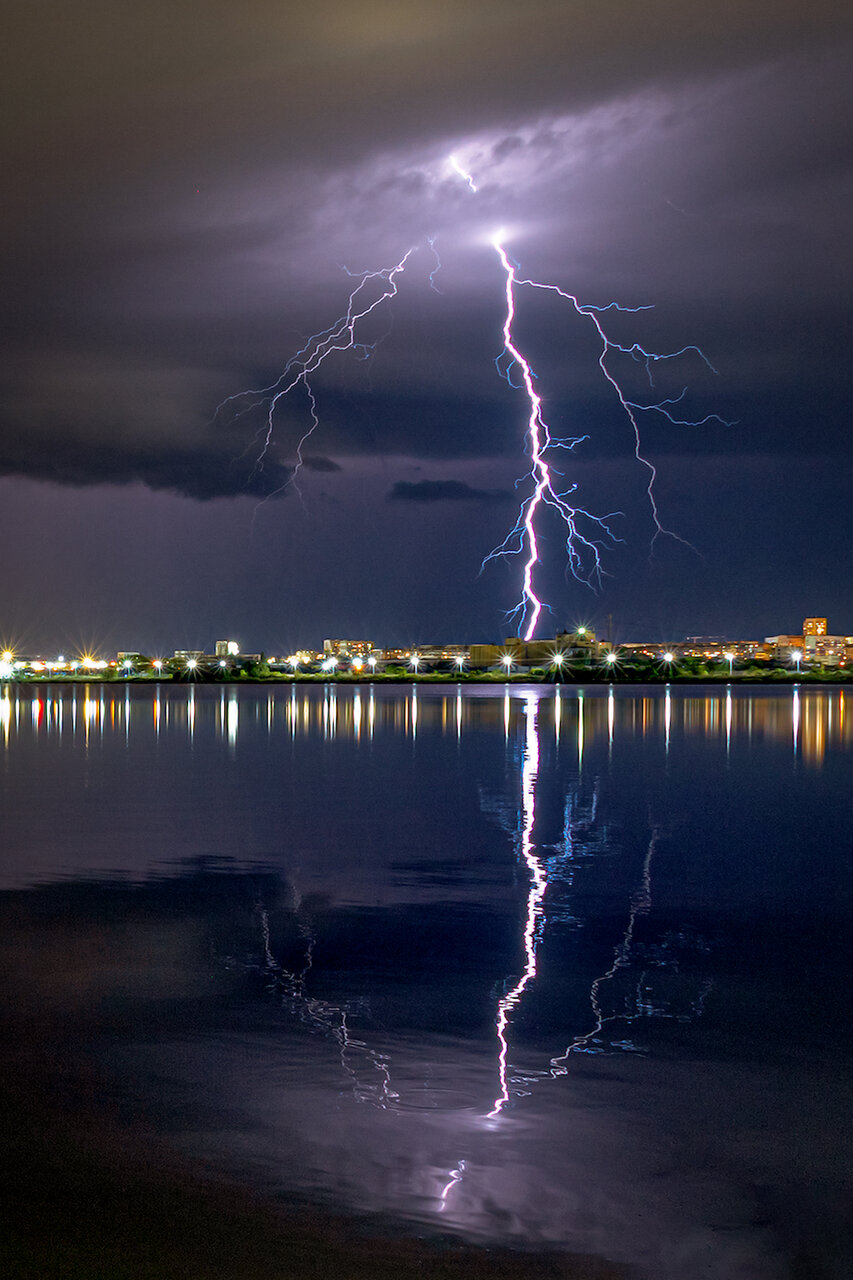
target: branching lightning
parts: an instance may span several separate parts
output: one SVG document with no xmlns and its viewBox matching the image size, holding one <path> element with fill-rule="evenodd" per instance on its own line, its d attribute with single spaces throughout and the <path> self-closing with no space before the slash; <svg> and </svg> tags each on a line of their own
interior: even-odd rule
<svg viewBox="0 0 853 1280">
<path fill-rule="evenodd" d="M 519 618 L 519 633 L 526 640 L 532 639 L 544 604 L 534 590 L 534 573 L 540 558 L 535 519 L 542 504 L 556 510 L 565 528 L 568 567 L 576 578 L 594 587 L 600 585 L 602 574 L 601 552 L 603 545 L 618 541 L 609 522 L 617 513 L 599 517 L 568 501 L 576 486 L 572 485 L 562 494 L 555 489 L 546 455 L 554 447 L 572 449 L 586 439 L 554 440 L 542 415 L 542 399 L 534 388 L 534 376 L 527 358 L 520 351 L 513 336 L 516 285 L 552 292 L 571 303 L 576 315 L 590 319 L 601 343 L 599 367 L 613 389 L 633 431 L 635 459 L 648 471 L 647 495 L 654 528 L 651 547 L 662 534 L 684 542 L 678 535 L 662 526 L 654 493 L 656 468 L 643 454 L 637 412 L 658 411 L 675 425 L 700 426 L 711 421 L 730 425 L 712 413 L 699 420 L 677 419 L 669 410 L 686 395 L 686 389 L 677 397 L 643 405 L 629 399 L 606 361 L 616 351 L 644 364 L 650 387 L 654 387 L 653 370 L 656 363 L 694 354 L 713 372 L 717 372 L 699 347 L 689 344 L 676 351 L 663 353 L 649 351 L 637 342 L 628 347 L 608 337 L 601 318 L 605 312 L 637 313 L 650 307 L 626 307 L 614 302 L 601 306 L 580 303 L 578 297 L 556 285 L 518 277 L 518 265 L 509 258 L 501 234 L 497 234 L 492 242 L 505 273 L 506 313 L 503 328 L 504 348 L 496 363 L 503 377 L 516 389 L 510 374 L 516 365 L 521 371 L 521 383 L 529 401 L 526 437 L 531 466 L 532 493 L 524 499 L 516 524 L 502 543 L 483 559 L 483 567 L 491 560 L 508 555 L 524 555 L 521 598 L 509 615 Z M 476 183 L 454 155 L 448 161 L 475 195 L 478 190 Z"/>
<path fill-rule="evenodd" d="M 593 324 L 600 344 L 598 363 L 632 429 L 634 457 L 648 473 L 646 491 L 653 527 L 651 547 L 661 535 L 685 541 L 662 524 L 654 492 L 656 469 L 641 448 L 640 414 L 657 412 L 674 425 L 700 427 L 712 421 L 731 426 L 714 413 L 694 420 L 677 416 L 675 409 L 687 392 L 646 403 L 630 398 L 613 369 L 611 357 L 619 355 L 643 366 L 652 389 L 656 365 L 692 355 L 717 372 L 699 347 L 688 344 L 673 352 L 651 352 L 638 342 L 627 345 L 609 336 L 603 319 L 608 312 L 633 314 L 650 308 L 629 307 L 613 302 L 603 305 L 583 304 L 576 295 L 556 284 L 525 278 L 507 251 L 502 232 L 491 240 L 504 274 L 505 316 L 502 329 L 503 347 L 495 362 L 501 375 L 514 390 L 523 391 L 527 399 L 526 451 L 531 460 L 529 479 L 533 486 L 522 501 L 517 521 L 504 540 L 484 558 L 481 569 L 492 560 L 509 556 L 523 557 L 521 597 L 509 616 L 517 618 L 518 632 L 526 641 L 532 639 L 545 604 L 537 593 L 536 575 L 540 560 L 541 533 L 536 526 L 543 506 L 551 511 L 564 529 L 568 571 L 595 590 L 602 584 L 604 549 L 620 541 L 611 524 L 619 512 L 596 515 L 573 501 L 578 486 L 572 482 L 560 489 L 555 477 L 562 475 L 550 462 L 554 450 L 573 450 L 589 437 L 554 438 L 543 415 L 543 398 L 535 388 L 536 376 L 514 333 L 518 289 L 548 291 L 569 303 L 577 316 Z M 344 312 L 332 326 L 310 336 L 288 361 L 279 377 L 269 386 L 232 395 L 218 405 L 215 417 L 229 409 L 236 418 L 264 406 L 265 418 L 256 438 L 260 441 L 254 474 L 262 471 L 272 444 L 277 411 L 287 397 L 302 390 L 307 403 L 308 425 L 295 445 L 293 466 L 285 482 L 266 497 L 271 497 L 292 485 L 299 493 L 298 476 L 305 464 L 304 447 L 319 426 L 318 407 L 311 379 L 331 355 L 348 351 L 369 360 L 382 338 L 363 334 L 366 320 L 397 297 L 399 278 L 420 246 L 415 244 L 392 267 L 348 273 L 355 281 Z M 447 164 L 476 197 L 479 185 L 454 154 Z M 430 288 L 440 294 L 435 278 L 442 265 L 431 234 L 424 241 L 434 261 L 428 277 Z"/>
<path fill-rule="evenodd" d="M 347 274 L 359 280 L 349 295 L 346 311 L 332 326 L 309 337 L 300 349 L 290 359 L 278 379 L 267 387 L 245 391 L 226 398 L 217 408 L 214 418 L 228 407 L 237 406 L 237 416 L 265 404 L 267 411 L 261 446 L 254 468 L 261 471 L 272 443 L 276 413 L 284 399 L 300 387 L 304 388 L 309 407 L 309 425 L 296 445 L 294 467 L 284 486 L 297 484 L 297 477 L 304 464 L 303 452 L 305 445 L 319 425 L 317 406 L 310 378 L 332 354 L 351 350 L 366 360 L 374 353 L 379 340 L 360 341 L 357 335 L 359 325 L 398 294 L 397 280 L 419 246 L 411 246 L 393 267 L 357 273 L 344 268 Z M 435 246 L 435 237 L 426 240 L 437 263 L 430 274 L 430 285 L 435 288 L 434 277 L 441 264 Z"/>
<path fill-rule="evenodd" d="M 506 554 L 526 553 L 522 582 L 522 598 L 513 613 L 520 614 L 520 631 L 526 641 L 532 638 L 543 606 L 534 591 L 533 576 L 539 557 L 535 520 L 539 506 L 544 503 L 558 512 L 566 529 L 566 544 L 570 567 L 575 576 L 599 579 L 602 571 L 600 549 L 602 539 L 616 540 L 607 520 L 572 506 L 567 500 L 570 493 L 557 493 L 545 454 L 552 444 L 570 448 L 581 441 L 552 441 L 549 429 L 542 416 L 542 401 L 534 387 L 534 377 L 529 362 L 514 342 L 516 266 L 509 258 L 500 240 L 497 236 L 493 243 L 506 276 L 506 316 L 503 328 L 504 354 L 510 360 L 501 371 L 512 386 L 510 371 L 516 365 L 519 369 L 530 407 L 527 425 L 528 448 L 532 461 L 533 493 L 523 502 L 517 523 L 502 544 L 488 555 L 483 563 Z M 582 530 L 583 522 L 597 527 L 598 537 L 585 535 Z M 588 575 L 584 573 L 584 564 L 592 560 Z"/>
</svg>

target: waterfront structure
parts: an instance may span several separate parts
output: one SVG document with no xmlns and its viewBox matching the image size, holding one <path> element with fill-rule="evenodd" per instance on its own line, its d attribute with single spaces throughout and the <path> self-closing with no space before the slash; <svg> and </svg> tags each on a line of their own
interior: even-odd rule
<svg viewBox="0 0 853 1280">
<path fill-rule="evenodd" d="M 709 661 L 745 661 L 768 658 L 770 654 L 767 643 L 757 640 L 728 641 L 720 637 L 706 637 L 694 636 L 683 641 L 661 642 L 626 642 L 618 646 L 619 657 L 624 660 L 638 657 L 656 661 L 662 660 L 665 653 L 670 653 L 675 661 L 687 658 L 697 658 Z"/>
<path fill-rule="evenodd" d="M 214 655 L 218 658 L 224 658 L 235 657 L 239 655 L 240 651 L 238 643 L 232 640 L 217 640 L 215 643 Z"/>
<path fill-rule="evenodd" d="M 372 641 L 362 640 L 336 639 L 325 639 L 323 645 L 323 651 L 326 656 L 341 659 L 359 658 L 364 659 L 369 657 L 374 648 Z"/>
<path fill-rule="evenodd" d="M 470 647 L 466 645 L 450 644 L 444 645 L 429 644 L 416 646 L 412 651 L 411 658 L 417 657 L 418 661 L 425 664 L 440 664 L 444 663 L 467 664 L 470 659 Z"/>
<path fill-rule="evenodd" d="M 594 631 L 584 626 L 548 638 L 526 641 L 514 635 L 499 643 L 430 643 L 404 647 L 379 648 L 371 641 L 339 638 L 325 639 L 322 651 L 301 649 L 285 657 L 264 659 L 264 655 L 243 653 L 235 640 L 217 640 L 212 651 L 175 649 L 171 658 L 148 658 L 137 650 L 120 650 L 112 661 L 87 653 L 68 660 L 61 654 L 55 658 L 0 651 L 0 680 L 33 677 L 41 679 L 101 672 L 120 676 L 161 673 L 212 675 L 244 671 L 255 676 L 268 669 L 281 674 L 332 672 L 370 675 L 394 666 L 421 673 L 431 672 L 523 671 L 539 668 L 646 663 L 675 667 L 688 658 L 716 666 L 727 664 L 730 673 L 735 663 L 781 664 L 790 668 L 853 667 L 853 635 L 828 633 L 828 618 L 810 617 L 803 619 L 802 634 L 780 633 L 757 640 L 727 640 L 719 635 L 695 635 L 672 641 L 626 641 L 618 645 L 598 640 Z M 703 669 L 695 664 L 689 670 L 696 674 Z"/>
<path fill-rule="evenodd" d="M 470 664 L 475 669 L 502 666 L 511 667 L 548 667 L 566 662 L 598 660 L 607 646 L 598 644 L 595 633 L 588 628 L 580 627 L 574 633 L 562 632 L 552 638 L 526 641 L 518 637 L 509 637 L 501 644 L 474 644 L 470 646 Z"/>
<path fill-rule="evenodd" d="M 824 632 L 803 634 L 803 661 L 818 663 L 824 666 L 837 666 L 846 661 L 853 659 L 853 636 L 828 635 Z"/>
</svg>

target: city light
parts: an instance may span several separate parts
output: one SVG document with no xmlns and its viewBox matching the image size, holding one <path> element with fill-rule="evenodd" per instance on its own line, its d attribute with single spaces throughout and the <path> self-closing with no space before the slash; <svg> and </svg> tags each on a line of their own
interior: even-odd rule
<svg viewBox="0 0 853 1280">
<path fill-rule="evenodd" d="M 501 662 L 504 667 L 507 674 L 509 674 L 513 664 L 513 660 L 511 654 L 504 654 L 501 658 Z"/>
<path fill-rule="evenodd" d="M 371 669 L 371 673 L 375 673 L 377 659 L 373 656 L 368 657 L 368 664 Z"/>
<path fill-rule="evenodd" d="M 674 660 L 674 654 L 670 651 L 666 651 L 663 655 L 663 659 L 666 663 L 671 664 Z"/>
<path fill-rule="evenodd" d="M 465 660 L 464 656 L 460 654 L 455 659 L 455 664 L 460 671 L 464 668 Z"/>
<path fill-rule="evenodd" d="M 413 653 L 410 659 L 410 664 L 413 668 L 416 673 L 418 671 L 420 663 L 420 658 L 418 653 Z"/>
</svg>

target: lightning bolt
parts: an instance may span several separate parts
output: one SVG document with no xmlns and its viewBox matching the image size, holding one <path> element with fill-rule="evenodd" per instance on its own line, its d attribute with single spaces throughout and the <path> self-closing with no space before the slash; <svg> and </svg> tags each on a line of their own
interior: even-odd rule
<svg viewBox="0 0 853 1280">
<path fill-rule="evenodd" d="M 611 367 L 614 354 L 643 365 L 652 389 L 656 365 L 688 356 L 698 357 L 712 373 L 717 371 L 698 346 L 688 344 L 673 352 L 652 352 L 639 343 L 623 344 L 609 336 L 603 318 L 608 312 L 635 313 L 650 308 L 623 306 L 614 302 L 601 306 L 582 303 L 576 295 L 556 284 L 521 277 L 519 265 L 510 257 L 501 232 L 492 241 L 504 275 L 505 312 L 502 349 L 496 361 L 497 369 L 513 390 L 522 390 L 527 398 L 526 450 L 531 460 L 531 489 L 521 504 L 517 521 L 504 540 L 483 559 L 481 570 L 492 560 L 518 555 L 523 557 L 521 595 L 509 616 L 518 619 L 518 634 L 531 641 L 545 605 L 537 593 L 535 578 L 540 561 L 540 535 L 536 528 L 542 507 L 550 508 L 564 529 L 568 569 L 579 580 L 595 590 L 602 585 L 604 549 L 620 541 L 610 523 L 620 512 L 597 515 L 572 501 L 576 483 L 559 490 L 550 458 L 553 449 L 573 450 L 589 437 L 554 439 L 544 417 L 542 401 L 528 356 L 521 349 L 514 333 L 518 289 L 548 291 L 569 302 L 576 315 L 593 324 L 600 343 L 598 364 L 631 426 L 635 459 L 648 473 L 646 492 L 654 530 L 650 549 L 662 534 L 691 545 L 661 523 L 654 490 L 657 469 L 642 451 L 640 414 L 656 411 L 674 425 L 699 427 L 712 421 L 732 426 L 715 413 L 696 420 L 678 417 L 675 410 L 686 393 L 645 403 L 630 398 Z M 293 467 L 284 483 L 264 497 L 264 502 L 292 485 L 301 496 L 297 477 L 305 464 L 304 448 L 319 426 L 318 406 L 311 379 L 329 357 L 348 350 L 368 361 L 386 334 L 370 339 L 362 333 L 365 321 L 397 296 L 399 278 L 421 245 L 413 245 L 393 266 L 359 272 L 344 271 L 356 281 L 348 296 L 346 309 L 334 324 L 310 336 L 286 364 L 280 376 L 270 385 L 229 396 L 215 409 L 214 420 L 229 410 L 235 419 L 264 406 L 266 419 L 254 439 L 260 441 L 253 476 L 262 471 L 272 444 L 277 412 L 286 398 L 301 390 L 307 403 L 308 425 L 295 445 Z M 449 156 L 448 165 L 475 196 L 479 186 L 455 155 Z M 431 234 L 424 239 L 434 264 L 429 272 L 429 287 L 440 294 L 435 278 L 442 265 Z M 517 370 L 521 381 L 513 381 L 513 370 Z"/>
<path fill-rule="evenodd" d="M 520 633 L 526 641 L 532 639 L 543 605 L 534 591 L 533 576 L 539 557 L 535 520 L 539 508 L 543 503 L 556 510 L 566 529 L 566 547 L 572 572 L 580 579 L 600 579 L 602 570 L 600 552 L 601 539 L 585 536 L 580 525 L 582 521 L 596 525 L 604 539 L 615 541 L 615 537 L 605 518 L 595 516 L 570 504 L 567 499 L 574 487 L 566 493 L 560 493 L 555 489 L 545 452 L 554 444 L 571 448 L 580 440 L 554 442 L 543 416 L 541 399 L 534 387 L 534 375 L 527 359 L 516 344 L 514 338 L 516 264 L 511 261 L 499 237 L 495 237 L 493 244 L 505 273 L 506 314 L 503 329 L 503 354 L 510 359 L 501 371 L 511 385 L 510 372 L 515 365 L 520 369 L 522 382 L 529 401 L 527 434 L 534 486 L 532 494 L 523 502 L 518 521 L 502 544 L 485 558 L 483 566 L 493 558 L 526 551 L 522 582 L 522 597 L 512 614 L 520 614 Z M 583 566 L 585 558 L 591 558 L 591 570 L 585 576 Z"/>
<path fill-rule="evenodd" d="M 369 342 L 358 340 L 357 330 L 364 321 L 398 294 L 398 278 L 419 246 L 409 248 L 398 262 L 390 268 L 359 272 L 343 271 L 358 281 L 349 294 L 346 310 L 333 325 L 309 337 L 300 349 L 288 361 L 278 379 L 267 387 L 240 392 L 223 400 L 214 412 L 214 420 L 228 408 L 236 407 L 236 418 L 262 405 L 266 405 L 266 419 L 260 433 L 262 440 L 253 475 L 262 470 L 273 439 L 276 413 L 283 401 L 300 387 L 304 390 L 308 404 L 309 424 L 296 445 L 294 467 L 285 483 L 266 497 L 271 498 L 291 484 L 298 490 L 297 477 L 304 464 L 303 448 L 319 425 L 316 398 L 309 378 L 335 353 L 352 351 L 366 360 L 375 352 L 381 338 Z M 436 264 L 430 275 L 430 284 L 435 289 L 434 277 L 441 264 L 435 246 L 435 236 L 426 239 Z"/>
<path fill-rule="evenodd" d="M 619 541 L 608 523 L 618 512 L 599 517 L 568 501 L 576 485 L 561 493 L 555 488 L 546 454 L 554 447 L 573 449 L 588 437 L 583 436 L 570 440 L 554 440 L 542 415 L 542 401 L 534 386 L 535 375 L 512 335 L 516 311 L 516 286 L 552 292 L 570 303 L 577 315 L 592 322 L 601 344 L 598 364 L 632 427 L 635 459 L 649 473 L 646 491 L 654 529 L 651 548 L 662 534 L 691 545 L 661 523 L 654 491 L 656 468 L 643 453 L 638 413 L 656 411 L 675 425 L 699 427 L 713 421 L 726 426 L 734 426 L 714 413 L 697 420 L 677 418 L 670 409 L 684 398 L 686 388 L 677 397 L 646 404 L 629 399 L 607 361 L 616 352 L 644 364 L 650 387 L 654 387 L 653 369 L 660 362 L 695 354 L 715 375 L 717 371 L 699 347 L 688 344 L 673 352 L 651 352 L 637 342 L 627 346 L 609 337 L 601 318 L 607 312 L 634 313 L 651 309 L 647 306 L 627 307 L 614 302 L 601 306 L 582 303 L 576 295 L 556 285 L 518 276 L 519 266 L 509 256 L 503 242 L 503 233 L 497 233 L 492 242 L 504 272 L 506 308 L 503 330 L 503 350 L 495 363 L 510 387 L 519 388 L 510 375 L 517 366 L 529 406 L 526 431 L 527 451 L 531 459 L 532 492 L 522 503 L 518 519 L 506 539 L 483 560 L 481 569 L 493 559 L 520 554 L 524 556 L 521 597 L 509 616 L 519 618 L 519 634 L 527 641 L 533 637 L 543 606 L 534 589 L 534 573 L 540 557 L 535 521 L 542 504 L 556 510 L 565 530 L 569 569 L 577 579 L 594 588 L 601 586 L 603 546 Z M 479 188 L 455 156 L 449 156 L 449 164 L 475 195 Z"/>
</svg>

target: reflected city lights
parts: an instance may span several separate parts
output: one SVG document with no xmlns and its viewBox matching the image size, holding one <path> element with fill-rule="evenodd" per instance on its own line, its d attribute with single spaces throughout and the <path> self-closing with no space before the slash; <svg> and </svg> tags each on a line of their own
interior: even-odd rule
<svg viewBox="0 0 853 1280">
<path fill-rule="evenodd" d="M 793 691 L 792 708 L 792 728 L 793 750 L 795 755 L 797 754 L 799 742 L 800 712 L 800 697 L 799 690 L 796 686 Z"/>
<path fill-rule="evenodd" d="M 732 715 L 732 697 L 730 687 L 726 694 L 726 711 L 725 715 L 726 733 L 726 748 L 727 754 L 729 754 L 731 745 Z"/>
<path fill-rule="evenodd" d="M 240 707 L 237 689 L 230 688 L 227 705 L 227 739 L 230 749 L 236 747 L 239 730 Z"/>
<path fill-rule="evenodd" d="M 578 696 L 578 721 L 577 738 L 578 766 L 580 771 L 583 762 L 585 725 L 584 722 L 584 697 L 583 692 L 579 691 Z"/>
<path fill-rule="evenodd" d="M 115 686 L 41 686 L 35 698 L 25 685 L 2 685 L 5 748 L 12 750 L 21 731 L 22 707 L 31 730 L 50 737 L 62 735 L 65 724 L 73 736 L 82 728 L 86 742 L 96 730 L 100 736 L 121 732 L 130 746 L 148 727 L 158 738 L 179 723 L 191 742 L 208 722 L 215 722 L 232 748 L 237 742 L 245 709 L 262 721 L 271 742 L 281 730 L 293 738 L 315 734 L 359 740 L 379 729 L 418 738 L 425 728 L 462 738 L 465 729 L 500 725 L 508 748 L 512 742 L 519 691 L 507 684 L 500 698 L 482 696 L 473 688 L 457 685 L 452 692 L 413 685 L 404 700 L 397 691 L 377 692 L 371 683 L 369 699 L 358 686 L 288 687 L 260 694 L 234 685 L 212 689 L 199 684 L 167 686 L 152 682 L 148 689 L 123 683 Z M 611 754 L 621 735 L 658 736 L 669 757 L 681 739 L 697 735 L 719 742 L 720 750 L 730 755 L 754 742 L 782 740 L 810 767 L 819 767 L 830 750 L 853 750 L 853 719 L 847 716 L 845 691 L 813 688 L 751 692 L 729 686 L 700 693 L 668 686 L 652 693 L 589 688 L 575 691 L 562 686 L 553 688 L 547 702 L 554 719 L 554 741 L 561 741 L 573 714 L 579 767 L 600 740 Z"/>
</svg>

